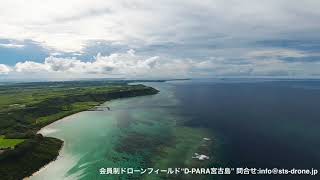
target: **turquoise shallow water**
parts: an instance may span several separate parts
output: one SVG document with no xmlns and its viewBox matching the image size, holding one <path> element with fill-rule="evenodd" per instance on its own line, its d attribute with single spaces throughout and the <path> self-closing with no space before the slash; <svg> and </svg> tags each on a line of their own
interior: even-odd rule
<svg viewBox="0 0 320 180">
<path fill-rule="evenodd" d="M 99 174 L 99 168 L 118 167 L 135 167 L 140 168 L 147 165 L 150 160 L 154 145 L 151 143 L 158 142 L 162 143 L 170 138 L 175 122 L 180 118 L 174 112 L 177 102 L 170 88 L 173 88 L 168 84 L 150 83 L 162 92 L 156 95 L 130 98 L 110 101 L 102 105 L 110 107 L 112 111 L 87 111 L 72 115 L 49 125 L 42 129 L 40 133 L 46 136 L 55 137 L 64 140 L 64 145 L 57 160 L 51 163 L 36 173 L 30 179 L 34 180 L 43 179 L 49 180 L 66 179 L 105 179 L 105 176 Z M 126 179 L 125 175 L 120 177 Z"/>
</svg>

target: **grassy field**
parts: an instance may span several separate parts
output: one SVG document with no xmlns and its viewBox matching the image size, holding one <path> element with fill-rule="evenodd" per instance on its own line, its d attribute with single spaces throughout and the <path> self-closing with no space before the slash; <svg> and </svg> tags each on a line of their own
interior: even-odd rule
<svg viewBox="0 0 320 180">
<path fill-rule="evenodd" d="M 14 148 L 17 145 L 23 142 L 25 140 L 23 139 L 5 139 L 5 136 L 0 136 L 0 149 L 10 148 Z"/>
</svg>

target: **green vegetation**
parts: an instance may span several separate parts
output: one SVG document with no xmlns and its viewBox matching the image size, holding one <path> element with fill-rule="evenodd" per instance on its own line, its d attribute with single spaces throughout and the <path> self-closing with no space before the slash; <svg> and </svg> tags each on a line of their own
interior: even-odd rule
<svg viewBox="0 0 320 180">
<path fill-rule="evenodd" d="M 1 179 L 7 180 L 11 180 L 22 179 L 25 177 L 31 176 L 33 172 L 37 171 L 40 168 L 51 161 L 56 159 L 59 153 L 59 149 L 61 148 L 63 142 L 58 139 L 47 137 L 43 137 L 40 135 L 38 135 L 33 138 L 29 139 L 18 145 L 12 150 L 3 152 L 0 157 L 0 175 Z"/>
<path fill-rule="evenodd" d="M 128 85 L 126 81 L 71 81 L 67 82 L 49 82 L 29 83 L 7 84 L 0 87 L 0 149 L 9 148 L 4 151 L 0 151 L 0 177 L 6 179 L 20 179 L 31 174 L 52 160 L 55 159 L 62 144 L 60 140 L 52 138 L 45 138 L 35 134 L 38 130 L 47 125 L 66 116 L 82 111 L 90 109 L 106 101 L 119 98 L 149 95 L 159 93 L 156 89 L 142 85 Z"/>
<path fill-rule="evenodd" d="M 142 85 L 129 85 L 123 82 L 119 83 L 102 82 L 98 81 L 94 82 L 83 82 L 79 81 L 79 82 L 33 83 L 15 84 L 4 86 L 0 86 L 0 135 L 4 135 L 8 138 L 16 137 L 21 138 L 26 138 L 33 134 L 42 127 L 55 121 L 63 117 L 82 111 L 89 109 L 108 100 L 125 97 L 130 97 L 142 95 L 154 94 L 158 92 L 156 89 Z"/>
<path fill-rule="evenodd" d="M 5 136 L 0 136 L 0 149 L 13 148 L 18 144 L 22 143 L 25 140 L 23 139 L 5 139 Z"/>
</svg>

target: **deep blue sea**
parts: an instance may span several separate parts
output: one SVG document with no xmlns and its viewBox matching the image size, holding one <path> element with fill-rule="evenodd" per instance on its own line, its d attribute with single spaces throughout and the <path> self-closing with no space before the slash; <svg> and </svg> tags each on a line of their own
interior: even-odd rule
<svg viewBox="0 0 320 180">
<path fill-rule="evenodd" d="M 194 80 L 177 82 L 173 83 L 175 88 L 175 95 L 180 100 L 179 111 L 186 117 L 190 117 L 186 124 L 193 127 L 201 127 L 208 128 L 217 138 L 219 142 L 219 160 L 221 165 L 233 167 L 266 168 L 320 168 L 320 80 L 260 79 L 209 79 L 207 80 Z M 291 179 L 294 177 L 286 176 L 269 177 L 259 177 L 259 179 Z M 226 177 L 223 179 L 248 179 L 248 176 L 238 176 L 236 177 Z M 295 176 L 295 179 L 306 179 L 311 177 L 303 176 Z M 251 179 L 258 179 L 257 175 Z M 313 177 L 314 180 L 319 177 Z"/>
</svg>

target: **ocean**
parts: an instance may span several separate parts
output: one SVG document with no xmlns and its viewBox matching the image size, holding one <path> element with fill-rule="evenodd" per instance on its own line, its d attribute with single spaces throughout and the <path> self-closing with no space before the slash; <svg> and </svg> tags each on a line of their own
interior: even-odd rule
<svg viewBox="0 0 320 180">
<path fill-rule="evenodd" d="M 99 169 L 110 167 L 130 167 L 139 169 L 151 166 L 155 168 L 184 167 L 210 167 L 247 168 L 303 168 L 320 168 L 319 159 L 320 139 L 320 80 L 260 79 L 202 79 L 197 80 L 145 83 L 148 85 L 160 89 L 160 93 L 156 95 L 115 100 L 101 105 L 110 107 L 110 111 L 83 112 L 67 117 L 44 128 L 39 132 L 45 135 L 63 139 L 65 143 L 57 160 L 36 173 L 31 179 L 159 179 L 299 179 L 306 179 L 312 176 L 266 176 L 230 175 L 181 177 L 155 174 L 144 176 L 138 174 L 134 176 L 107 176 L 99 174 Z M 211 158 L 203 161 L 194 158 L 194 153 L 201 153 Z"/>
<path fill-rule="evenodd" d="M 186 116 L 191 117 L 187 124 L 193 127 L 205 127 L 215 134 L 219 140 L 221 156 L 221 163 L 228 167 L 269 168 L 320 168 L 320 156 L 319 152 L 320 148 L 320 133 L 319 129 L 320 125 L 320 80 L 314 80 L 242 79 L 214 79 L 210 80 L 186 81 L 175 86 L 176 97 L 180 100 L 179 110 Z M 259 177 L 260 178 L 273 179 L 292 179 L 293 177 L 286 176 L 278 177 Z M 247 176 L 236 176 L 229 179 L 248 179 Z M 306 179 L 307 177 L 296 176 L 297 179 Z M 252 179 L 258 179 L 255 175 Z"/>
</svg>

